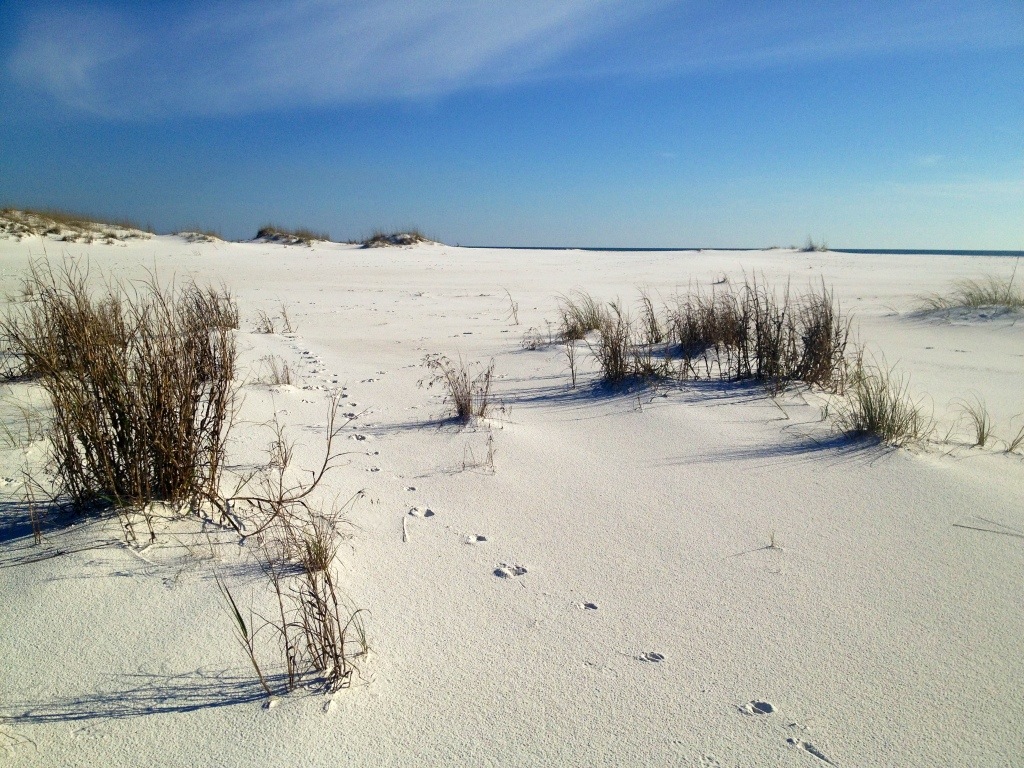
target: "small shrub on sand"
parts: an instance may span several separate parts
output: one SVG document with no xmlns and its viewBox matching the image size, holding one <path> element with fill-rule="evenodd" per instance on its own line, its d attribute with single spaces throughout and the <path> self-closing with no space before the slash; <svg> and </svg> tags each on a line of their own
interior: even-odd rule
<svg viewBox="0 0 1024 768">
<path fill-rule="evenodd" d="M 237 325 L 237 308 L 228 292 L 201 288 L 192 283 L 178 289 L 160 286 L 154 278 L 140 288 L 108 281 L 102 290 L 91 291 L 86 273 L 66 263 L 61 271 L 37 264 L 30 277 L 41 300 L 13 307 L 0 323 L 5 336 L 13 341 L 28 370 L 35 372 L 53 407 L 48 432 L 51 448 L 50 469 L 55 481 L 55 497 L 69 500 L 77 510 L 98 504 L 115 507 L 122 515 L 126 536 L 134 538 L 127 509 L 142 509 L 153 500 L 194 506 L 217 497 L 227 434 L 233 414 L 235 345 L 231 329 Z"/>
<path fill-rule="evenodd" d="M 915 402 L 909 395 L 909 385 L 905 379 L 896 376 L 892 370 L 876 366 L 867 368 L 858 358 L 847 392 L 848 399 L 838 407 L 836 426 L 853 436 L 871 436 L 891 445 L 899 446 L 925 439 L 933 430 L 932 420 L 925 414 L 921 402 Z"/>
<path fill-rule="evenodd" d="M 432 377 L 420 383 L 428 387 L 441 384 L 446 392 L 445 402 L 453 407 L 457 419 L 465 424 L 475 418 L 482 418 L 486 416 L 491 404 L 491 390 L 494 367 L 493 361 L 486 367 L 473 374 L 461 359 L 456 363 L 446 356 L 437 354 L 424 357 L 424 363 Z"/>
</svg>

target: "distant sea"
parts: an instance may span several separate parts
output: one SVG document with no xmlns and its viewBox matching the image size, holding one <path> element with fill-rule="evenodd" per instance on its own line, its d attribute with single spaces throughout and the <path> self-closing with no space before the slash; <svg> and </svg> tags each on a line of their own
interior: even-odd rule
<svg viewBox="0 0 1024 768">
<path fill-rule="evenodd" d="M 710 251 L 720 250 L 725 251 L 759 251 L 770 250 L 765 248 L 732 248 L 706 247 L 674 247 L 670 248 L 660 247 L 581 247 L 543 246 L 461 246 L 467 248 L 523 250 L 622 252 L 639 252 Z M 828 252 L 858 254 L 905 255 L 932 255 L 1002 257 L 1019 258 L 1024 257 L 1024 250 L 964 250 L 934 249 L 871 249 L 829 248 Z M 772 250 L 790 250 L 781 248 Z"/>
</svg>

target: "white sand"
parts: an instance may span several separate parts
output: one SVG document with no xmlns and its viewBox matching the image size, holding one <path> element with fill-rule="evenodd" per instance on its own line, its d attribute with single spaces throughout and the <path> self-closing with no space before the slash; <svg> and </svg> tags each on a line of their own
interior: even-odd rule
<svg viewBox="0 0 1024 768">
<path fill-rule="evenodd" d="M 1010 273 L 1010 259 L 769 252 L 606 253 L 461 249 L 437 245 L 359 251 L 349 246 L 201 243 L 159 237 L 126 245 L 67 245 L 67 253 L 115 276 L 138 277 L 155 264 L 159 273 L 227 283 L 244 312 L 239 344 L 244 369 L 268 354 L 282 355 L 302 378 L 295 388 L 250 384 L 230 457 L 239 465 L 258 462 L 269 436 L 259 425 L 277 411 L 300 441 L 299 463 L 312 467 L 318 458 L 328 390 L 345 385 L 345 411 L 363 413 L 350 427 L 352 456 L 329 479 L 329 494 L 343 500 L 364 487 L 341 558 L 342 581 L 353 604 L 367 609 L 372 651 L 355 686 L 334 696 L 294 693 L 269 710 L 237 645 L 212 576 L 215 567 L 243 599 L 261 599 L 260 576 L 231 535 L 185 520 L 164 525 L 157 543 L 140 553 L 120 545 L 117 521 L 94 521 L 51 533 L 38 549 L 8 503 L 1 546 L 0 741 L 15 766 L 386 765 L 1006 766 L 1024 764 L 1024 612 L 1024 457 L 968 446 L 966 424 L 944 442 L 901 451 L 832 438 L 814 396 L 787 395 L 778 408 L 755 387 L 687 386 L 612 395 L 593 390 L 594 364 L 582 350 L 580 387 L 571 392 L 562 348 L 520 349 L 523 333 L 555 319 L 555 295 L 577 288 L 632 303 L 640 286 L 666 298 L 696 281 L 755 274 L 798 289 L 823 278 L 850 311 L 867 349 L 911 375 L 912 390 L 933 402 L 941 439 L 959 415 L 952 400 L 976 394 L 988 405 L 999 437 L 1015 435 L 1024 411 L 1024 323 L 1020 315 L 915 315 L 918 294 L 944 289 L 953 278 Z M 434 352 L 495 363 L 498 398 L 511 410 L 492 419 L 494 467 L 462 468 L 487 454 L 487 424 L 463 429 L 446 422 L 438 390 L 421 388 L 423 355 Z M 0 288 L 11 292 L 40 239 L 0 242 Z M 0 452 L 6 502 L 18 497 L 21 463 L 41 459 L 36 445 Z M 251 333 L 258 309 L 273 314 L 284 301 L 298 329 L 292 338 Z M 31 397 L 30 386 L 7 390 L 4 418 L 13 419 L 11 397 Z M 519 304 L 520 326 L 510 325 L 504 288 Z M 767 702 L 773 711 L 759 714 L 750 702 Z"/>
</svg>

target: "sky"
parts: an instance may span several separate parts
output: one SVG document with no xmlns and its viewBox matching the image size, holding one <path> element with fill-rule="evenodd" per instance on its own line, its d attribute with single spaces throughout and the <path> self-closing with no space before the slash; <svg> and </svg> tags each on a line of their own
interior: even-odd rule
<svg viewBox="0 0 1024 768">
<path fill-rule="evenodd" d="M 139 221 L 163 233 L 198 227 L 243 240 L 264 224 L 313 228 L 340 240 L 414 226 L 448 244 L 634 247 L 756 247 L 801 245 L 809 238 L 848 248 L 949 248 L 1024 250 L 1024 2 L 1018 0 L 515 0 L 227 0 L 80 3 L 0 0 L 0 206 L 62 209 Z"/>
</svg>

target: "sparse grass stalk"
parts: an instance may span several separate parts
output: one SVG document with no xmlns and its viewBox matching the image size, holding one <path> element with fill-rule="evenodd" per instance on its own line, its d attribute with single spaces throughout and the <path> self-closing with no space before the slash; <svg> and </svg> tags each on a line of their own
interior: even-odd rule
<svg viewBox="0 0 1024 768">
<path fill-rule="evenodd" d="M 973 430 L 974 440 L 973 446 L 984 448 L 991 438 L 992 434 L 992 423 L 990 415 L 983 401 L 977 397 L 972 401 L 964 401 L 959 404 L 963 413 L 968 419 Z"/>
<path fill-rule="evenodd" d="M 1015 453 L 1024 443 L 1024 425 L 1018 431 L 1014 437 L 1007 442 L 1006 453 Z"/>
<path fill-rule="evenodd" d="M 518 312 L 519 306 L 518 302 L 514 301 L 510 293 L 507 289 L 503 289 L 509 303 L 509 311 L 506 319 L 511 320 L 513 325 L 519 326 L 519 319 Z"/>
<path fill-rule="evenodd" d="M 474 418 L 482 418 L 486 416 L 491 404 L 491 390 L 494 368 L 493 359 L 487 367 L 480 370 L 474 375 L 461 359 L 457 363 L 443 355 L 429 355 L 424 358 L 424 364 L 431 373 L 431 378 L 420 383 L 428 387 L 440 384 L 445 388 L 446 394 L 445 401 L 454 408 L 457 420 L 467 423 Z"/>
<path fill-rule="evenodd" d="M 263 356 L 262 361 L 267 371 L 266 378 L 263 380 L 268 384 L 273 386 L 286 385 L 290 385 L 294 384 L 291 368 L 280 356 L 274 355 Z"/>
</svg>

